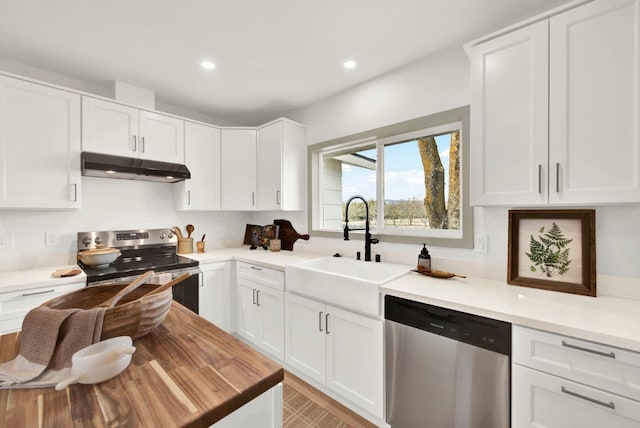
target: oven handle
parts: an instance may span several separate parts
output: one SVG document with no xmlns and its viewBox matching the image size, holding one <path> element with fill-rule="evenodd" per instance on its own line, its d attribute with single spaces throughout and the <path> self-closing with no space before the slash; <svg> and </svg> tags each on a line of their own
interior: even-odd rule
<svg viewBox="0 0 640 428">
<path fill-rule="evenodd" d="M 133 280 L 139 276 L 137 274 L 132 276 L 123 277 L 119 278 L 115 278 L 107 280 L 92 282 L 87 284 L 88 286 L 111 285 L 119 285 L 129 283 Z M 198 276 L 201 272 L 198 266 L 194 267 L 158 272 L 153 276 L 170 273 L 171 275 L 171 279 L 174 279 L 186 272 L 190 272 L 194 276 Z"/>
</svg>

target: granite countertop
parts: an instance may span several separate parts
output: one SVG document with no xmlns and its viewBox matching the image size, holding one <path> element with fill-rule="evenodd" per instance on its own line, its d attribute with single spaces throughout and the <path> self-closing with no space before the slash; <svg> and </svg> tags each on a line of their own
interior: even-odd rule
<svg viewBox="0 0 640 428">
<path fill-rule="evenodd" d="M 0 390 L 0 426 L 37 426 L 40 420 L 46 426 L 142 427 L 149 426 L 175 427 L 190 426 L 207 427 L 283 381 L 284 373 L 280 366 L 214 325 L 174 302 L 171 310 L 163 323 L 147 335 L 134 341 L 136 349 L 130 366 L 119 375 L 105 382 L 94 385 L 73 384 L 61 392 L 51 388 Z M 11 360 L 16 355 L 19 333 L 0 336 L 0 362 Z"/>
<path fill-rule="evenodd" d="M 501 320 L 515 324 L 615 346 L 640 352 L 640 305 L 640 301 L 608 296 L 591 297 L 510 285 L 505 282 L 476 278 L 455 278 L 447 279 L 433 278 L 413 272 L 380 287 L 380 292 L 413 300 Z"/>
</svg>

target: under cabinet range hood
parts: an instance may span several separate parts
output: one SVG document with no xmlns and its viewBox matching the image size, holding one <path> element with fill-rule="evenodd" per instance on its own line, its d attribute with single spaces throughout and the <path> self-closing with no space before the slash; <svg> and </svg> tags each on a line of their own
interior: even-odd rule
<svg viewBox="0 0 640 428">
<path fill-rule="evenodd" d="M 118 156 L 89 152 L 81 152 L 81 161 L 82 175 L 86 176 L 147 181 L 174 183 L 192 178 L 190 172 L 185 165 L 151 160 Z"/>
</svg>

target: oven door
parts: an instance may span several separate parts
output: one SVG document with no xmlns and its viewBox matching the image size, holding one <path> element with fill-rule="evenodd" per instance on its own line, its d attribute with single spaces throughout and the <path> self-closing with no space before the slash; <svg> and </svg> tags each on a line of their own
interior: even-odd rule
<svg viewBox="0 0 640 428">
<path fill-rule="evenodd" d="M 192 273 L 190 277 L 184 280 L 172 288 L 174 300 L 196 313 L 199 313 L 199 295 L 200 269 L 196 267 L 193 268 L 179 269 L 161 272 L 157 272 L 156 275 L 148 282 L 162 284 L 171 281 L 186 272 Z M 117 278 L 101 281 L 89 282 L 87 286 L 128 284 L 138 276 L 136 275 Z"/>
</svg>

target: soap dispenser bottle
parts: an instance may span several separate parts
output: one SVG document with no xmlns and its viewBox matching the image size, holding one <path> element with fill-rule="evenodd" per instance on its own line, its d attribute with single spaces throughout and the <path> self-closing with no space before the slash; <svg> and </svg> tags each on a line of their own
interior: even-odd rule
<svg viewBox="0 0 640 428">
<path fill-rule="evenodd" d="M 431 269 L 431 257 L 426 247 L 426 244 L 423 244 L 423 248 L 420 253 L 418 257 L 418 263 L 419 269 L 421 268 L 425 270 L 430 271 Z"/>
</svg>

